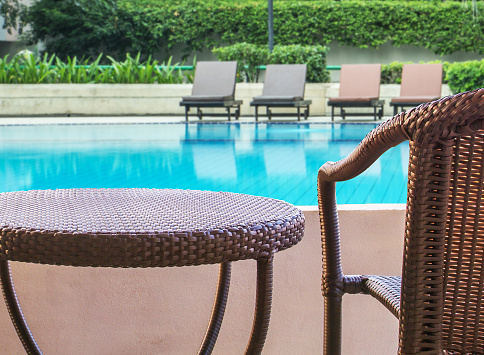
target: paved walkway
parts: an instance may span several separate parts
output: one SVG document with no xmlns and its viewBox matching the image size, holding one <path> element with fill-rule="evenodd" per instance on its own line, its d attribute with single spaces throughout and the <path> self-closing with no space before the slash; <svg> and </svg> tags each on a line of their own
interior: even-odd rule
<svg viewBox="0 0 484 355">
<path fill-rule="evenodd" d="M 76 124 L 105 123 L 105 124 L 132 123 L 185 123 L 185 116 L 68 116 L 39 116 L 37 117 L 0 117 L 0 125 L 31 124 L 65 124 L 69 123 Z M 300 123 L 331 123 L 331 118 L 327 116 L 311 116 L 306 120 L 301 120 Z M 335 123 L 347 122 L 353 123 L 376 122 L 370 117 L 360 117 L 356 118 L 351 118 L 344 120 L 340 118 L 335 118 Z M 260 118 L 258 122 L 271 122 L 275 123 L 282 122 L 290 122 L 297 123 L 297 119 L 282 117 L 277 117 L 270 121 L 266 118 Z M 189 123 L 200 122 L 227 122 L 227 120 L 219 118 L 217 119 L 207 116 L 201 121 L 194 117 L 189 118 Z M 233 120 L 230 122 L 255 122 L 254 116 L 242 116 L 238 121 Z M 382 122 L 391 117 L 389 116 L 377 122 Z"/>
</svg>

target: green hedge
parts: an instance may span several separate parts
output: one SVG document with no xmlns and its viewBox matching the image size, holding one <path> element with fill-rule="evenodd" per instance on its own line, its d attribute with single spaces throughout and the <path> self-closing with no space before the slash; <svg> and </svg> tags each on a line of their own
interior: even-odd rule
<svg viewBox="0 0 484 355">
<path fill-rule="evenodd" d="M 267 2 L 222 2 L 182 1 L 178 4 L 165 4 L 156 0 L 138 2 L 126 0 L 117 2 L 113 0 L 39 0 L 34 2 L 25 18 L 31 27 L 30 42 L 44 41 L 48 52 L 55 53 L 62 57 L 89 54 L 94 57 L 101 50 L 112 55 L 123 57 L 126 52 L 154 53 L 160 50 L 168 51 L 175 46 L 183 44 L 186 55 L 204 48 L 244 42 L 267 45 Z M 297 44 L 304 45 L 324 45 L 336 41 L 342 44 L 361 48 L 376 47 L 388 41 L 396 46 L 411 45 L 427 48 L 437 54 L 449 54 L 459 51 L 484 53 L 484 16 L 473 19 L 472 8 L 460 2 L 408 1 L 275 1 L 274 9 L 275 43 L 283 45 Z M 484 13 L 484 4 L 479 1 L 478 6 L 480 13 Z"/>
<path fill-rule="evenodd" d="M 448 82 L 448 84 L 453 93 L 468 91 L 484 87 L 484 60 L 479 61 L 473 61 L 452 63 L 447 66 L 445 78 Z"/>
<path fill-rule="evenodd" d="M 239 81 L 254 82 L 258 82 L 260 71 L 258 67 L 269 64 L 307 64 L 307 70 L 306 81 L 310 83 L 317 82 L 328 82 L 330 78 L 329 72 L 326 68 L 326 57 L 328 48 L 323 46 L 313 46 L 291 45 L 288 46 L 276 45 L 271 54 L 266 46 L 243 43 L 235 45 L 217 48 L 213 50 L 219 60 L 224 61 L 234 60 L 238 62 L 238 75 Z"/>
</svg>

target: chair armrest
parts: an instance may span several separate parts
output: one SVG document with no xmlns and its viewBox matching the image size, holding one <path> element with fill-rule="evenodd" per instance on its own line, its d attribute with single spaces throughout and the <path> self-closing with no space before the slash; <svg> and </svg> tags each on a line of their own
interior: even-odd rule
<svg viewBox="0 0 484 355">
<path fill-rule="evenodd" d="M 403 130 L 401 122 L 404 116 L 400 114 L 383 123 L 370 132 L 354 150 L 346 157 L 336 162 L 327 162 L 320 167 L 318 177 L 319 182 L 328 181 L 343 181 L 351 179 L 359 175 L 372 165 L 382 154 L 390 148 L 395 146 L 409 139 L 408 134 Z"/>
<path fill-rule="evenodd" d="M 352 179 L 364 171 L 388 149 L 395 146 L 408 139 L 408 136 L 402 127 L 401 122 L 404 116 L 400 114 L 380 125 L 369 133 L 357 147 L 345 158 L 337 162 L 327 162 L 319 169 L 318 178 L 318 198 L 321 232 L 321 238 L 323 257 L 322 291 L 324 296 L 335 297 L 340 297 L 347 292 L 361 292 L 361 286 L 362 278 L 354 278 L 355 285 L 348 286 L 348 281 L 343 274 L 341 265 L 339 223 L 335 190 L 336 182 Z"/>
</svg>

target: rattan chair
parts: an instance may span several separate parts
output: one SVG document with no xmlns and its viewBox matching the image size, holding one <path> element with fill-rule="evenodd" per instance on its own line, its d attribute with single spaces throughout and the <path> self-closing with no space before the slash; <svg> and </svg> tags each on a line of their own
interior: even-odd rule
<svg viewBox="0 0 484 355">
<path fill-rule="evenodd" d="M 344 293 L 361 293 L 373 296 L 389 309 L 399 320 L 399 354 L 473 354 L 484 354 L 484 129 L 484 88 L 433 101 L 396 116 L 371 131 L 349 156 L 335 163 L 327 162 L 319 169 L 318 188 L 323 255 L 323 269 L 322 288 L 325 299 L 325 333 L 324 354 L 331 355 L 341 353 L 341 304 Z M 410 151 L 402 276 L 344 275 L 341 268 L 339 230 L 335 191 L 335 182 L 350 179 L 365 171 L 385 150 L 409 140 Z"/>
</svg>

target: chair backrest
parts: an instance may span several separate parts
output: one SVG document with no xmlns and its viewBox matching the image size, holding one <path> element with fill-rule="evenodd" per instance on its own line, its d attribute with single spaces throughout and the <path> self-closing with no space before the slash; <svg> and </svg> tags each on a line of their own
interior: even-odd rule
<svg viewBox="0 0 484 355">
<path fill-rule="evenodd" d="M 222 62 L 212 61 L 210 62 L 197 62 L 192 92 L 192 95 L 215 96 L 229 96 L 234 97 L 237 71 L 237 61 Z"/>
<path fill-rule="evenodd" d="M 439 63 L 435 64 L 403 64 L 402 77 L 400 96 L 409 96 L 413 97 L 418 96 L 424 96 L 441 97 L 443 65 Z"/>
<path fill-rule="evenodd" d="M 380 94 L 381 64 L 347 64 L 341 66 L 340 79 L 340 84 L 339 97 L 359 97 L 366 98 L 364 97 L 378 98 Z"/>
<path fill-rule="evenodd" d="M 307 68 L 306 64 L 281 64 L 279 65 L 267 65 L 266 69 L 262 96 L 272 96 L 295 97 L 304 98 Z"/>
<path fill-rule="evenodd" d="M 366 169 L 386 150 L 408 140 L 410 148 L 407 191 L 407 199 L 400 311 L 400 354 L 442 354 L 442 349 L 453 350 L 457 354 L 484 353 L 484 88 L 470 92 L 462 93 L 425 104 L 396 116 L 382 124 L 372 131 L 348 157 L 336 163 L 320 168 L 319 182 L 320 190 L 322 185 L 352 178 Z"/>
</svg>

